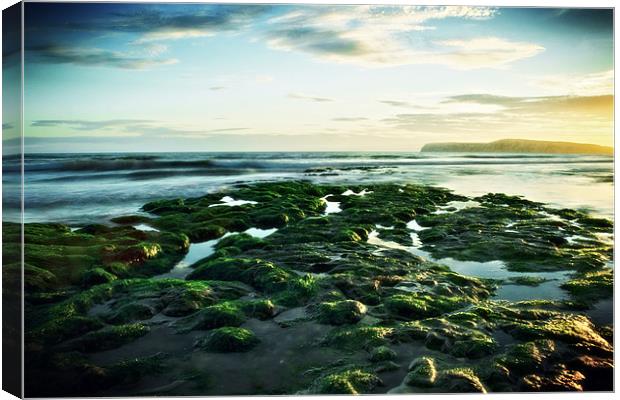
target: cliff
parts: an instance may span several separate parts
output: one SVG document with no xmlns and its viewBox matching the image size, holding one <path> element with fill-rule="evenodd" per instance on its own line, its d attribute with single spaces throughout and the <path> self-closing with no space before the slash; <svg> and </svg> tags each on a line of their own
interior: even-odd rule
<svg viewBox="0 0 620 400">
<path fill-rule="evenodd" d="M 430 143 L 423 146 L 421 152 L 490 152 L 513 153 L 541 153 L 564 154 L 578 154 L 613 155 L 613 147 L 588 144 L 565 142 L 541 141 L 517 139 L 505 139 L 487 143 Z"/>
</svg>

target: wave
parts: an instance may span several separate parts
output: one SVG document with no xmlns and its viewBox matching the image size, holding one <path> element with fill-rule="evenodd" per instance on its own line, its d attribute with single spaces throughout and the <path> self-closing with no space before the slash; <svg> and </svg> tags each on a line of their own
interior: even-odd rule
<svg viewBox="0 0 620 400">
<path fill-rule="evenodd" d="M 110 154 L 74 155 L 66 154 L 54 155 L 46 154 L 27 155 L 24 168 L 26 172 L 46 174 L 66 174 L 84 175 L 80 179 L 106 179 L 113 176 L 125 177 L 129 179 L 150 179 L 188 174 L 199 175 L 226 175 L 243 174 L 249 171 L 258 171 L 299 172 L 309 168 L 326 167 L 337 169 L 365 167 L 429 166 L 544 164 L 571 164 L 580 163 L 589 164 L 610 163 L 614 161 L 612 157 L 518 154 L 460 154 L 454 153 L 438 155 L 403 153 L 370 153 L 366 152 L 350 153 L 328 153 L 315 152 L 311 153 L 172 153 L 150 154 Z M 2 170 L 6 173 L 17 173 L 21 171 L 20 161 L 13 159 L 5 159 Z M 64 179 L 57 176 L 50 176 L 49 179 Z M 115 171 L 113 175 L 98 174 Z"/>
</svg>

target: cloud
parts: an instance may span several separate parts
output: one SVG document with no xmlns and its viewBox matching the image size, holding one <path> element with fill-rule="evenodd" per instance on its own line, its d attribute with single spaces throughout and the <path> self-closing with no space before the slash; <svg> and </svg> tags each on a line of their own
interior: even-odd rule
<svg viewBox="0 0 620 400">
<path fill-rule="evenodd" d="M 458 95 L 447 98 L 442 103 L 446 104 L 455 103 L 473 103 L 483 105 L 498 106 L 507 111 L 512 112 L 524 112 L 547 113 L 560 112 L 567 113 L 574 112 L 584 114 L 590 113 L 612 117 L 613 109 L 613 95 L 589 96 L 573 96 L 569 95 L 555 96 L 521 97 L 500 96 L 485 94 L 467 94 L 465 95 Z"/>
<path fill-rule="evenodd" d="M 223 86 L 213 86 L 209 88 L 209 90 L 214 91 L 219 91 L 225 89 L 225 87 Z"/>
<path fill-rule="evenodd" d="M 547 92 L 556 94 L 563 93 L 578 96 L 592 96 L 613 94 L 614 90 L 614 70 L 610 70 L 585 74 L 566 74 L 548 75 L 541 77 L 537 77 L 530 80 L 530 85 L 543 89 Z"/>
<path fill-rule="evenodd" d="M 9 130 L 14 129 L 14 125 L 11 123 L 2 123 L 2 130 Z"/>
<path fill-rule="evenodd" d="M 419 34 L 420 32 L 437 30 L 435 26 L 428 25 L 431 21 L 451 18 L 482 20 L 492 18 L 498 9 L 485 7 L 461 7 L 449 6 L 443 7 L 349 6 L 345 7 L 327 7 L 301 8 L 269 20 L 270 28 L 263 34 L 269 46 L 284 51 L 301 51 L 323 60 L 341 63 L 349 63 L 369 67 L 384 67 L 415 64 L 439 64 L 461 69 L 494 68 L 536 55 L 545 49 L 541 46 L 533 43 L 517 42 L 495 37 L 479 37 L 452 39 L 432 40 L 432 36 Z"/>
<path fill-rule="evenodd" d="M 133 70 L 146 69 L 157 66 L 173 64 L 179 61 L 175 59 L 146 56 L 134 55 L 124 52 L 112 51 L 94 48 L 74 48 L 55 45 L 41 45 L 39 46 L 31 46 L 26 50 L 34 57 L 31 61 L 54 64 L 70 64 L 82 66 L 99 66 L 116 68 Z"/>
<path fill-rule="evenodd" d="M 164 10 L 151 7 L 140 7 L 137 11 L 130 13 L 116 13 L 100 20 L 82 24 L 73 24 L 78 29 L 118 32 L 138 33 L 140 36 L 135 43 L 146 43 L 154 41 L 175 40 L 190 38 L 209 36 L 222 32 L 232 32 L 240 30 L 252 24 L 257 17 L 269 11 L 271 7 L 267 5 L 195 5 L 191 7 L 169 7 Z"/>
<path fill-rule="evenodd" d="M 253 32 L 252 41 L 263 41 L 273 49 L 306 53 L 317 59 L 339 63 L 345 63 L 374 68 L 418 64 L 440 64 L 459 69 L 490 68 L 502 67 L 513 62 L 539 54 L 544 48 L 538 44 L 513 41 L 495 37 L 470 37 L 466 34 L 457 38 L 451 38 L 433 23 L 448 19 L 458 19 L 476 22 L 493 18 L 500 11 L 492 7 L 442 6 L 353 6 L 349 5 L 331 6 L 229 5 L 196 5 L 161 8 L 149 6 L 139 6 L 131 13 L 109 13 L 88 21 L 59 25 L 56 29 L 114 34 L 123 33 L 133 35 L 128 44 L 139 45 L 149 57 L 94 49 L 89 50 L 63 49 L 50 52 L 42 59 L 50 62 L 95 65 L 100 64 L 123 68 L 133 69 L 175 62 L 177 60 L 156 58 L 168 50 L 161 42 L 247 31 Z"/>
<path fill-rule="evenodd" d="M 31 122 L 30 126 L 36 128 L 66 127 L 74 131 L 80 132 L 87 131 L 94 135 L 109 135 L 113 132 L 115 135 L 130 136 L 173 137 L 184 136 L 182 137 L 203 136 L 210 134 L 218 134 L 228 132 L 236 132 L 250 129 L 246 127 L 228 127 L 204 129 L 184 129 L 176 127 L 170 127 L 158 121 L 142 119 L 122 119 L 100 120 L 71 120 L 50 119 L 46 120 L 36 120 Z"/>
<path fill-rule="evenodd" d="M 385 104 L 397 107 L 409 107 L 412 105 L 409 103 L 404 101 L 394 100 L 379 100 L 379 102 Z"/>
<path fill-rule="evenodd" d="M 150 120 L 132 119 L 124 119 L 102 120 L 95 121 L 87 120 L 63 120 L 54 119 L 50 120 L 34 120 L 31 124 L 32 127 L 50 127 L 65 126 L 71 129 L 81 131 L 88 131 L 111 128 L 114 127 L 125 127 L 154 122 Z"/>
<path fill-rule="evenodd" d="M 439 45 L 449 49 L 433 56 L 429 55 L 430 60 L 436 57 L 437 63 L 451 65 L 457 68 L 464 69 L 491 67 L 497 67 L 523 59 L 532 57 L 540 53 L 545 50 L 542 46 L 536 44 L 524 42 L 516 42 L 494 37 L 483 37 L 466 40 L 450 40 L 435 42 Z"/>
<path fill-rule="evenodd" d="M 561 139 L 570 140 L 577 138 L 591 137 L 593 142 L 608 142 L 613 134 L 613 96 L 566 96 L 522 97 L 500 96 L 489 94 L 465 94 L 448 97 L 437 104 L 437 110 L 433 112 L 397 114 L 382 121 L 390 127 L 402 131 L 414 133 L 435 133 L 436 135 L 466 138 L 470 134 L 480 137 L 487 137 L 491 140 L 501 137 L 508 137 L 557 140 Z"/>
<path fill-rule="evenodd" d="M 288 97 L 294 99 L 309 100 L 315 102 L 330 102 L 334 101 L 333 99 L 329 98 L 313 96 L 299 93 L 290 93 L 289 92 Z"/>
<path fill-rule="evenodd" d="M 339 118 L 334 118 L 331 120 L 338 122 L 351 122 L 366 121 L 369 119 L 365 117 L 337 117 Z"/>
</svg>

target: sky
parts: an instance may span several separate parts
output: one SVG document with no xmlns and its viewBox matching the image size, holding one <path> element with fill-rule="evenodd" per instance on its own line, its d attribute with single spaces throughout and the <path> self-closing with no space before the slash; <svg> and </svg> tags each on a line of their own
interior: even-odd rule
<svg viewBox="0 0 620 400">
<path fill-rule="evenodd" d="M 24 129 L 27 152 L 187 151 L 319 151 L 339 150 L 415 151 L 428 142 L 485 142 L 507 138 L 565 141 L 613 145 L 613 15 L 611 9 L 590 9 L 386 6 L 261 5 L 25 3 Z M 17 125 L 8 120 L 7 132 Z"/>
</svg>

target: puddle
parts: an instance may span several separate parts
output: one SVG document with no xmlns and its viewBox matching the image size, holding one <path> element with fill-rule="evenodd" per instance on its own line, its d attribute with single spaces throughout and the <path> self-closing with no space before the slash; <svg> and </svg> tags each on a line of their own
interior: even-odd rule
<svg viewBox="0 0 620 400">
<path fill-rule="evenodd" d="M 555 278 L 549 281 L 543 282 L 537 286 L 517 285 L 516 284 L 504 285 L 499 286 L 493 299 L 498 299 L 512 301 L 516 302 L 520 301 L 536 299 L 545 300 L 565 300 L 569 299 L 568 293 L 559 287 L 567 278 L 570 272 L 563 272 L 565 275 L 559 278 Z M 528 273 L 527 276 L 541 276 L 538 274 L 534 274 Z"/>
<path fill-rule="evenodd" d="M 467 201 L 453 201 L 449 202 L 444 206 L 440 207 L 437 211 L 432 212 L 432 214 L 445 214 L 454 213 L 460 211 L 464 209 L 476 207 L 480 206 L 480 202 L 469 200 Z M 455 210 L 447 210 L 453 208 Z"/>
<path fill-rule="evenodd" d="M 326 204 L 326 207 L 323 215 L 327 215 L 341 212 L 342 210 L 340 207 L 340 202 L 331 202 L 326 199 L 331 196 L 333 196 L 331 194 L 327 195 L 320 199 Z"/>
<path fill-rule="evenodd" d="M 491 279 L 504 279 L 527 276 L 541 278 L 547 280 L 536 286 L 517 285 L 513 284 L 499 286 L 493 298 L 511 301 L 518 301 L 536 299 L 562 300 L 568 298 L 567 293 L 559 286 L 569 278 L 573 271 L 537 272 L 516 272 L 507 270 L 505 262 L 498 260 L 485 262 L 469 261 L 462 261 L 451 258 L 436 259 L 428 252 L 421 249 L 423 244 L 417 233 L 411 233 L 412 246 L 407 246 L 391 241 L 382 240 L 379 236 L 379 232 L 372 230 L 368 236 L 368 243 L 385 248 L 403 250 L 436 263 L 446 265 L 453 271 L 463 275 Z M 414 226 L 411 222 L 407 226 Z M 409 290 L 402 287 L 400 290 Z M 416 224 L 418 228 L 423 228 Z"/>
<path fill-rule="evenodd" d="M 260 238 L 261 239 L 266 237 L 276 232 L 277 228 L 266 229 L 254 228 L 250 228 L 243 232 L 243 233 L 247 234 L 256 238 Z"/>
<path fill-rule="evenodd" d="M 538 213 L 540 216 L 548 219 L 554 221 L 558 221 L 565 222 L 565 220 L 561 217 L 557 215 L 551 214 L 545 211 L 542 211 Z M 579 224 L 573 223 L 576 226 Z"/>
<path fill-rule="evenodd" d="M 152 278 L 159 279 L 170 278 L 183 279 L 192 271 L 189 267 L 196 262 L 213 254 L 215 250 L 215 247 L 219 241 L 226 237 L 237 234 L 237 232 L 229 232 L 219 238 L 201 243 L 191 243 L 188 252 L 183 259 L 174 266 L 173 269 L 166 273 L 155 276 Z M 243 232 L 251 236 L 262 239 L 272 234 L 277 231 L 277 228 L 266 229 L 254 228 L 249 228 Z"/>
<path fill-rule="evenodd" d="M 395 228 L 392 226 L 383 226 L 379 224 L 377 224 L 375 225 L 377 229 L 389 230 L 393 230 Z"/>
<path fill-rule="evenodd" d="M 413 230 L 417 232 L 421 231 L 425 229 L 430 229 L 427 227 L 423 227 L 419 225 L 415 219 L 406 224 L 406 227 L 411 230 Z"/>
<path fill-rule="evenodd" d="M 159 279 L 170 278 L 183 279 L 193 270 L 189 267 L 196 262 L 213 254 L 215 246 L 221 239 L 231 235 L 231 233 L 227 233 L 220 238 L 204 242 L 190 244 L 188 252 L 183 259 L 174 266 L 173 269 L 166 273 L 155 276 L 152 279 Z"/>
<path fill-rule="evenodd" d="M 138 230 L 144 231 L 148 231 L 159 232 L 159 230 L 150 226 L 146 224 L 136 224 L 138 225 L 133 225 L 134 228 Z"/>
<path fill-rule="evenodd" d="M 222 206 L 239 206 L 249 204 L 257 204 L 257 202 L 255 201 L 240 200 L 236 200 L 229 196 L 226 196 L 221 199 L 221 203 L 209 205 L 209 207 Z"/>
<path fill-rule="evenodd" d="M 565 240 L 570 244 L 578 244 L 578 242 L 587 241 L 585 242 L 590 242 L 593 240 L 590 238 L 578 235 L 571 235 L 573 236 L 566 237 Z"/>
<path fill-rule="evenodd" d="M 364 189 L 358 193 L 356 193 L 353 191 L 349 189 L 342 193 L 343 196 L 366 196 L 364 195 L 373 193 L 373 191 L 369 191 L 366 189 Z"/>
</svg>

